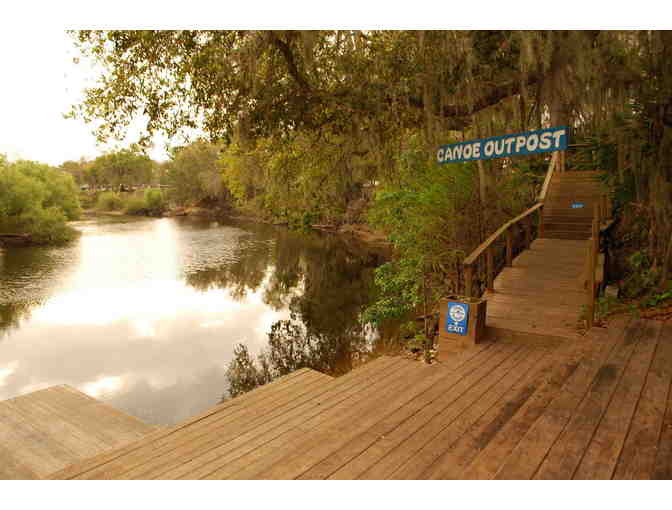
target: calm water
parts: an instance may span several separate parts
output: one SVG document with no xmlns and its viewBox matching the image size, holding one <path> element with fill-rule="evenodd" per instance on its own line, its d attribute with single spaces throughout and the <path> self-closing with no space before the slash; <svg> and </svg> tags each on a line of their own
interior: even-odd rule
<svg viewBox="0 0 672 510">
<path fill-rule="evenodd" d="M 67 384 L 152 424 L 171 425 L 216 404 L 228 388 L 225 371 L 236 343 L 244 343 L 254 355 L 268 345 L 268 333 L 277 321 L 288 320 L 315 335 L 324 351 L 336 349 L 338 362 L 347 365 L 354 351 L 370 348 L 377 335 L 362 336 L 356 315 L 369 298 L 373 270 L 383 258 L 359 245 L 327 235 L 291 233 L 281 228 L 231 220 L 215 223 L 173 218 L 118 221 L 95 219 L 75 223 L 84 234 L 76 243 L 64 248 L 0 248 L 0 400 L 58 384 Z"/>
</svg>

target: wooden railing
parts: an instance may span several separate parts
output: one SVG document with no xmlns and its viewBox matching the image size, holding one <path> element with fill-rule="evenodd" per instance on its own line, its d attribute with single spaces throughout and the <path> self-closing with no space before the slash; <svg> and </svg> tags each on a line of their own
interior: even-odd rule
<svg viewBox="0 0 672 510">
<path fill-rule="evenodd" d="M 559 157 L 556 151 L 550 161 L 545 180 L 538 198 L 537 203 L 516 217 L 506 223 L 476 248 L 463 262 L 463 268 L 465 280 L 465 294 L 468 298 L 473 296 L 474 275 L 477 271 L 480 258 L 485 254 L 486 262 L 485 278 L 487 290 L 494 292 L 494 280 L 496 276 L 495 257 L 496 243 L 501 236 L 506 236 L 505 261 L 505 267 L 511 267 L 514 256 L 514 230 L 520 223 L 524 232 L 524 250 L 530 247 L 532 240 L 532 214 L 538 212 L 538 236 L 543 235 L 543 213 L 544 201 Z"/>
<path fill-rule="evenodd" d="M 592 328 L 595 318 L 595 303 L 604 278 L 604 261 L 600 259 L 600 251 L 602 235 L 610 228 L 613 223 L 613 219 L 611 219 L 611 206 L 607 194 L 602 194 L 598 202 L 594 205 L 591 235 L 588 245 L 586 261 L 586 272 L 584 286 L 586 289 L 586 299 L 587 329 Z"/>
</svg>

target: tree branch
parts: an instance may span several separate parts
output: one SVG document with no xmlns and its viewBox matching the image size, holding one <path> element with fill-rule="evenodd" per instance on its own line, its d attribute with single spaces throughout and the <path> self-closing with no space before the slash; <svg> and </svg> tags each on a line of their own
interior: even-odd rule
<svg viewBox="0 0 672 510">
<path fill-rule="evenodd" d="M 523 85 L 528 86 L 532 85 L 543 79 L 543 73 L 534 72 L 528 74 L 524 80 L 515 81 L 510 83 L 493 88 L 490 92 L 480 98 L 471 105 L 466 104 L 450 105 L 444 106 L 440 112 L 440 115 L 447 118 L 455 118 L 457 119 L 470 116 L 486 108 L 494 105 L 506 98 L 514 95 L 520 93 Z M 410 97 L 409 101 L 412 106 L 419 108 L 424 108 L 424 103 L 422 99 L 417 97 Z"/>
<path fill-rule="evenodd" d="M 310 86 L 299 71 L 291 49 L 287 43 L 278 37 L 275 31 L 270 31 L 271 42 L 273 43 L 283 56 L 287 64 L 288 70 L 291 75 L 303 91 L 310 91 Z"/>
</svg>

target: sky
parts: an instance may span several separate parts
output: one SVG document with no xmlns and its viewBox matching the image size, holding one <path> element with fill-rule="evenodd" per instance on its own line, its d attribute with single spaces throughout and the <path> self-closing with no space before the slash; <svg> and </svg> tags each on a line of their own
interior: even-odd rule
<svg viewBox="0 0 672 510">
<path fill-rule="evenodd" d="M 137 140 L 140 132 L 137 128 L 131 131 L 125 142 L 112 142 L 105 146 L 98 146 L 92 131 L 93 126 L 78 119 L 64 119 L 63 115 L 69 111 L 71 105 L 82 100 L 85 87 L 94 85 L 98 71 L 89 60 L 80 58 L 79 64 L 75 64 L 73 59 L 81 56 L 65 29 L 60 27 L 40 29 L 39 37 L 31 38 L 22 37 L 26 30 L 0 30 L 0 48 L 13 48 L 2 52 L 2 67 L 7 71 L 0 80 L 0 110 L 2 117 L 0 124 L 0 153 L 7 154 L 10 160 L 29 159 L 58 166 L 65 160 L 78 160 L 82 157 L 92 158 L 116 146 L 124 146 Z M 163 139 L 157 137 L 154 149 L 149 152 L 152 159 L 167 160 Z"/>
</svg>

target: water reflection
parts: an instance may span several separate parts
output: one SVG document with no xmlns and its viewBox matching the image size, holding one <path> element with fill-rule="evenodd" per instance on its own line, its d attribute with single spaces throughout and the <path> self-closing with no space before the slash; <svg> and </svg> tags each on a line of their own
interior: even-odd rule
<svg viewBox="0 0 672 510">
<path fill-rule="evenodd" d="M 225 371 L 235 343 L 244 343 L 253 354 L 268 346 L 268 335 L 273 325 L 292 316 L 326 346 L 331 338 L 343 351 L 358 331 L 357 315 L 369 296 L 371 273 L 382 258 L 355 244 L 347 244 L 329 236 L 295 234 L 269 226 L 230 221 L 222 225 L 178 219 L 154 219 L 119 223 L 90 220 L 77 224 L 84 234 L 78 242 L 68 248 L 23 248 L 0 253 L 0 400 L 55 384 L 68 383 L 150 423 L 170 425 L 215 404 L 227 388 Z M 350 359 L 342 353 L 328 358 L 334 370 L 338 359 Z"/>
</svg>

